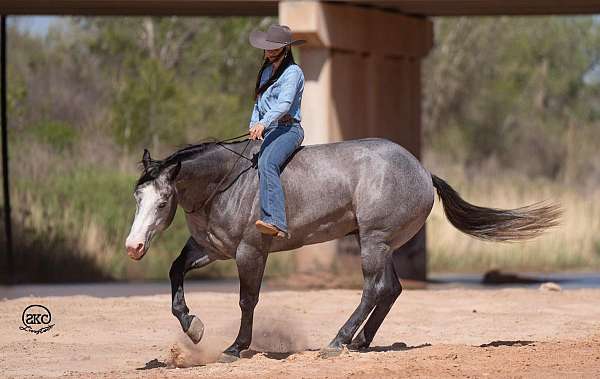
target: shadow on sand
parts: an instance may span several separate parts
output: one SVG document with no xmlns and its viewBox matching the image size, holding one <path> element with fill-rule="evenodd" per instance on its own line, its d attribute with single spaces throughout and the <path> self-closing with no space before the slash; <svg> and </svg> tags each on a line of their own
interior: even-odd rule
<svg viewBox="0 0 600 379">
<path fill-rule="evenodd" d="M 262 355 L 267 358 L 275 360 L 282 360 L 287 358 L 295 354 L 300 353 L 298 352 L 268 352 L 258 351 L 250 349 L 251 350 L 246 350 L 241 353 L 241 358 L 252 358 L 258 354 Z M 316 351 L 309 349 L 305 351 Z"/>
<path fill-rule="evenodd" d="M 362 353 L 377 352 L 404 351 L 432 346 L 431 344 L 427 343 L 419 345 L 413 346 L 409 346 L 402 342 L 396 342 L 391 345 L 383 346 L 378 346 L 370 347 L 366 349 L 356 350 L 351 350 L 349 351 Z M 258 354 L 260 354 L 270 359 L 281 360 L 285 359 L 299 352 L 264 352 L 252 350 L 247 350 L 242 353 L 242 358 L 251 358 Z M 311 352 L 318 351 L 321 349 L 307 349 L 303 351 Z"/>
<path fill-rule="evenodd" d="M 401 351 L 405 351 L 422 348 L 433 346 L 429 343 L 426 343 L 418 345 L 413 346 L 409 346 L 405 343 L 401 342 L 396 342 L 391 345 L 383 346 L 375 346 L 364 349 L 359 350 L 359 352 L 367 353 L 370 352 L 380 352 Z"/>
<path fill-rule="evenodd" d="M 535 343 L 535 341 L 517 340 L 512 341 L 510 340 L 499 340 L 484 344 L 478 346 L 480 347 L 496 347 L 507 346 L 507 347 L 518 346 L 516 347 L 531 345 Z"/>
<path fill-rule="evenodd" d="M 164 362 L 160 361 L 156 358 L 146 363 L 144 367 L 141 367 L 135 369 L 137 370 L 147 370 L 159 368 L 167 367 L 167 364 Z"/>
</svg>

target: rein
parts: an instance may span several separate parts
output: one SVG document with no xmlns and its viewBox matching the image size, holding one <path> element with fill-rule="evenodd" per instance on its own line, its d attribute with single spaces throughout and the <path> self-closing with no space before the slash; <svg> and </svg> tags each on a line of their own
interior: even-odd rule
<svg viewBox="0 0 600 379">
<path fill-rule="evenodd" d="M 220 145 L 226 149 L 231 151 L 238 155 L 238 157 L 234 163 L 231 168 L 216 186 L 210 196 L 205 200 L 200 209 L 203 209 L 207 204 L 212 199 L 219 189 L 221 185 L 229 176 L 234 169 L 237 164 L 242 157 L 251 162 L 252 160 L 244 156 L 244 153 L 249 144 L 251 140 L 249 139 L 241 153 L 238 153 L 233 150 L 226 147 L 221 143 L 234 140 L 243 137 L 250 135 L 249 131 L 248 133 L 235 137 L 215 142 L 215 144 Z M 195 207 L 191 211 L 187 211 L 184 209 L 185 213 L 189 214 L 198 211 Z"/>
</svg>

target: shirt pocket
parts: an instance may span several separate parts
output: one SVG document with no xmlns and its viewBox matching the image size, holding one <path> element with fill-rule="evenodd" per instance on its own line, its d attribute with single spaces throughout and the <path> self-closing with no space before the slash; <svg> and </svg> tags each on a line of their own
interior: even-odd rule
<svg viewBox="0 0 600 379">
<path fill-rule="evenodd" d="M 274 99 L 277 99 L 281 90 L 281 84 L 277 82 L 276 82 L 271 86 L 270 91 L 270 97 Z"/>
</svg>

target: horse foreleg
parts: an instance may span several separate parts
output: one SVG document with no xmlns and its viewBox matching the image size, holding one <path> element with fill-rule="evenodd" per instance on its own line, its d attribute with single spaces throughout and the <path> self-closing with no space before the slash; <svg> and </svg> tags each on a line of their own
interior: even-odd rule
<svg viewBox="0 0 600 379">
<path fill-rule="evenodd" d="M 240 328 L 236 339 L 232 345 L 224 351 L 219 360 L 221 362 L 230 362 L 239 358 L 240 352 L 249 348 L 251 343 L 252 338 L 253 316 L 255 307 L 258 302 L 260 289 L 266 262 L 267 255 L 253 248 L 247 247 L 237 249 L 236 262 L 239 274 L 240 288 L 240 296 L 239 305 L 241 309 L 241 317 Z"/>
<path fill-rule="evenodd" d="M 179 255 L 172 264 L 169 275 L 171 283 L 172 293 L 172 313 L 180 322 L 182 329 L 195 344 L 201 340 L 204 330 L 204 326 L 201 320 L 197 317 L 193 315 L 189 315 L 189 310 L 185 301 L 183 284 L 185 275 L 189 270 L 202 267 L 212 262 L 212 261 L 195 241 L 190 237 Z"/>
</svg>

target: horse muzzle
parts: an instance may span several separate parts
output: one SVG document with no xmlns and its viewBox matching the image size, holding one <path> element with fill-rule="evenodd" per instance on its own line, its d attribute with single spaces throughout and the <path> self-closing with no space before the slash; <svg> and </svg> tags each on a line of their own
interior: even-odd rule
<svg viewBox="0 0 600 379">
<path fill-rule="evenodd" d="M 139 244 L 135 245 L 126 244 L 127 253 L 130 258 L 134 260 L 139 261 L 145 254 L 147 249 L 145 247 L 144 243 L 137 243 Z"/>
</svg>

